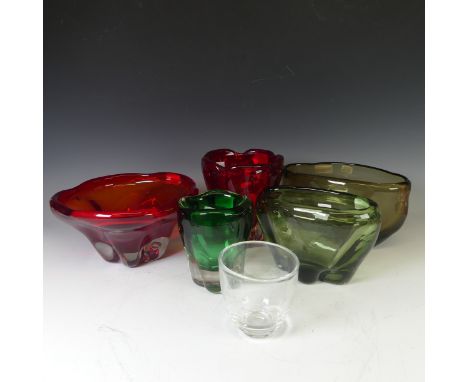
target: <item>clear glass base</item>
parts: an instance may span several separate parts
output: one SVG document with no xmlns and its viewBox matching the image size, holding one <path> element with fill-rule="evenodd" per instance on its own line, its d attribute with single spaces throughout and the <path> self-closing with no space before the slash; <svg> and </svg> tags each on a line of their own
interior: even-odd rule
<svg viewBox="0 0 468 382">
<path fill-rule="evenodd" d="M 213 293 L 220 293 L 219 272 L 202 270 L 203 269 L 199 269 L 197 265 L 191 262 L 189 262 L 190 271 L 192 276 L 194 283 L 200 286 L 204 287 L 209 291 Z"/>
<path fill-rule="evenodd" d="M 277 309 L 261 309 L 263 310 L 250 311 L 246 312 L 240 316 L 233 317 L 233 320 L 240 330 L 249 337 L 256 338 L 264 338 L 272 335 L 279 328 L 284 325 L 284 315 L 279 313 Z"/>
</svg>

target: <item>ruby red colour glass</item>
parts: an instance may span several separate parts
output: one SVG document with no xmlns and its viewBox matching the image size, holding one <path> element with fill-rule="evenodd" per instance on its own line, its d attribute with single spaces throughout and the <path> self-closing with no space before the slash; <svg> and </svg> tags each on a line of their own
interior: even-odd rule
<svg viewBox="0 0 468 382">
<path fill-rule="evenodd" d="M 209 152 L 204 155 L 202 159 L 202 168 L 205 181 L 208 189 L 220 189 L 227 190 L 248 196 L 255 206 L 256 199 L 265 188 L 278 185 L 281 177 L 284 159 L 282 155 L 277 155 L 270 151 L 259 149 L 250 149 L 242 153 L 237 152 L 229 149 L 218 149 Z"/>
<path fill-rule="evenodd" d="M 101 256 L 106 260 L 112 262 L 122 261 L 127 266 L 134 267 L 164 256 L 172 232 L 177 222 L 177 204 L 180 197 L 199 194 L 195 182 L 185 175 L 167 172 L 148 174 L 129 173 L 106 176 L 89 180 L 73 188 L 59 192 L 50 199 L 50 206 L 55 215 L 81 232 L 88 238 Z"/>
<path fill-rule="evenodd" d="M 250 149 L 242 153 L 227 149 L 218 149 L 210 151 L 203 156 L 202 161 L 202 168 L 205 181 L 208 190 L 218 189 L 227 190 L 248 196 L 253 203 L 254 210 L 253 219 L 253 227 L 250 235 L 250 239 L 262 240 L 262 233 L 257 221 L 255 213 L 255 205 L 258 197 L 266 188 L 277 186 L 280 182 L 283 166 L 284 159 L 282 155 L 277 155 L 268 150 L 258 149 Z"/>
</svg>

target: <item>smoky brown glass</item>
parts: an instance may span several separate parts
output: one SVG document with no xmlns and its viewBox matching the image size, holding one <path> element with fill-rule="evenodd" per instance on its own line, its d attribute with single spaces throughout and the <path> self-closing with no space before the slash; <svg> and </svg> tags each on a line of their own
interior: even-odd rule
<svg viewBox="0 0 468 382">
<path fill-rule="evenodd" d="M 293 163 L 284 167 L 281 184 L 296 187 L 309 187 L 348 193 L 368 198 L 376 202 L 380 210 L 382 224 L 377 244 L 385 240 L 399 229 L 405 221 L 408 211 L 408 204 L 411 187 L 409 179 L 402 175 L 374 167 L 363 165 L 338 162 L 320 163 Z"/>
</svg>

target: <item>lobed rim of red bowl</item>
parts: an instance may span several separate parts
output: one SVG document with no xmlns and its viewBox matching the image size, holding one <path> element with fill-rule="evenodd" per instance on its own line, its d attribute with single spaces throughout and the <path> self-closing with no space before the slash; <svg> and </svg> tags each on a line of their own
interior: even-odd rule
<svg viewBox="0 0 468 382">
<path fill-rule="evenodd" d="M 282 166 L 282 161 L 284 161 L 284 157 L 280 154 L 276 154 L 270 150 L 253 148 L 247 150 L 243 152 L 241 152 L 227 148 L 222 148 L 209 151 L 202 157 L 202 162 L 207 161 L 213 163 L 216 167 L 224 169 L 243 168 L 259 168 L 272 167 L 280 165 Z M 212 158 L 214 154 L 223 153 L 227 153 L 227 152 L 231 153 L 235 155 L 245 155 L 249 153 L 257 153 L 267 154 L 270 159 L 270 163 L 261 164 L 243 165 L 221 166 Z"/>
<path fill-rule="evenodd" d="M 179 173 L 171 172 L 157 172 L 155 173 L 122 173 L 98 177 L 87 180 L 72 188 L 63 190 L 58 192 L 52 196 L 49 203 L 52 210 L 63 215 L 79 218 L 98 219 L 111 219 L 134 218 L 144 217 L 155 218 L 163 217 L 171 214 L 177 211 L 177 203 L 172 207 L 165 209 L 159 209 L 154 207 L 145 209 L 138 209 L 131 211 L 109 211 L 75 210 L 71 209 L 58 199 L 66 193 L 71 193 L 80 188 L 85 187 L 94 183 L 101 184 L 107 180 L 112 180 L 113 178 L 136 179 L 140 178 L 145 179 L 150 179 L 167 180 L 168 177 L 180 177 L 181 180 L 180 185 L 186 185 L 191 191 L 185 195 L 180 196 L 197 195 L 199 191 L 194 180 L 187 176 Z"/>
</svg>

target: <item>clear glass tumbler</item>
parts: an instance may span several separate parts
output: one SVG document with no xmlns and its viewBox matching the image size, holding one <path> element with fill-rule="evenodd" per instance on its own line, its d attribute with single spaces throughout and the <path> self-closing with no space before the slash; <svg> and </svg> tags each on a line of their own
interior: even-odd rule
<svg viewBox="0 0 468 382">
<path fill-rule="evenodd" d="M 270 335 L 284 324 L 298 279 L 299 260 L 293 252 L 286 248 L 277 244 L 261 241 L 246 241 L 233 244 L 225 248 L 219 256 L 219 267 L 221 290 L 227 305 L 227 310 L 233 321 L 243 333 L 251 337 L 262 338 Z"/>
</svg>

